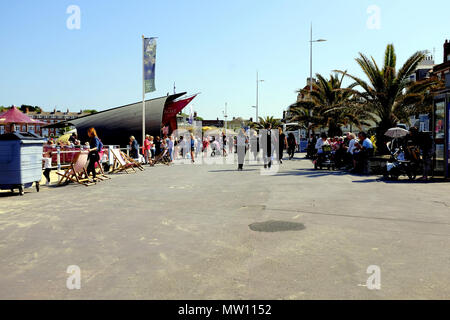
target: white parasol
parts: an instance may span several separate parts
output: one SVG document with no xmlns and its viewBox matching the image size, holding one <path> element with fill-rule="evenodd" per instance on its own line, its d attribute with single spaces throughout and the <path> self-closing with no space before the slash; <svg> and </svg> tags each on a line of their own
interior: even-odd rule
<svg viewBox="0 0 450 320">
<path fill-rule="evenodd" d="M 398 138 L 403 137 L 409 134 L 409 131 L 402 128 L 396 127 L 388 130 L 387 131 L 384 135 L 392 138 Z"/>
</svg>

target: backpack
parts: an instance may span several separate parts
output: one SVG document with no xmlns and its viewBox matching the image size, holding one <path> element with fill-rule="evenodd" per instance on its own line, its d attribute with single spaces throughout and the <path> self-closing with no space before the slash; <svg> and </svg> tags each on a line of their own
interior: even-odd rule
<svg viewBox="0 0 450 320">
<path fill-rule="evenodd" d="M 103 148 L 104 145 L 103 144 L 99 138 L 98 141 L 98 152 L 101 152 Z"/>
</svg>

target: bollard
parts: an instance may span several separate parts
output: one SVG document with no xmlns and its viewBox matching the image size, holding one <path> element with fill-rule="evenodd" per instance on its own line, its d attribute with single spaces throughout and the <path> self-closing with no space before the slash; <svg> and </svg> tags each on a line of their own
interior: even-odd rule
<svg viewBox="0 0 450 320">
<path fill-rule="evenodd" d="M 113 164 L 113 159 L 112 150 L 111 152 L 112 148 L 115 148 L 112 146 L 108 146 L 108 157 L 109 165 L 112 166 Z"/>
<path fill-rule="evenodd" d="M 57 146 L 57 172 L 60 173 L 61 167 L 61 162 L 60 157 L 61 153 L 60 146 Z M 62 176 L 58 175 L 58 184 L 60 181 L 61 177 Z"/>
</svg>

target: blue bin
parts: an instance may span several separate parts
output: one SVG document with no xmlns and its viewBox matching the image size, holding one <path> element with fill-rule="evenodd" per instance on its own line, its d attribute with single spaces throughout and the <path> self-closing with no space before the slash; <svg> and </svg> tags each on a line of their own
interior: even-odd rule
<svg viewBox="0 0 450 320">
<path fill-rule="evenodd" d="M 15 132 L 6 134 L 0 135 L 0 189 L 9 189 L 12 191 L 18 188 L 20 195 L 24 194 L 24 188 L 31 187 L 33 183 L 36 183 L 36 188 L 39 193 L 39 185 L 42 175 L 42 160 L 44 139 L 37 135 L 32 133 L 23 133 Z"/>
<path fill-rule="evenodd" d="M 307 151 L 308 141 L 306 140 L 302 140 L 299 145 L 300 152 L 305 152 Z"/>
</svg>

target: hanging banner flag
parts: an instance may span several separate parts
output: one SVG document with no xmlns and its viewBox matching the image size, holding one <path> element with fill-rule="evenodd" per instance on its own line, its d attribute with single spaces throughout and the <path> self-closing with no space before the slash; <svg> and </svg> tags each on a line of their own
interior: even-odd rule
<svg viewBox="0 0 450 320">
<path fill-rule="evenodd" d="M 192 103 L 190 106 L 190 111 L 188 123 L 192 125 L 193 123 L 194 117 L 194 113 Z"/>
<path fill-rule="evenodd" d="M 155 71 L 156 53 L 156 49 L 157 45 L 156 42 L 156 38 L 144 38 L 144 77 L 145 93 L 147 93 L 155 91 Z"/>
</svg>

